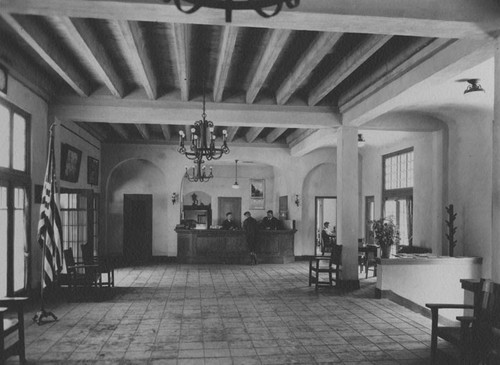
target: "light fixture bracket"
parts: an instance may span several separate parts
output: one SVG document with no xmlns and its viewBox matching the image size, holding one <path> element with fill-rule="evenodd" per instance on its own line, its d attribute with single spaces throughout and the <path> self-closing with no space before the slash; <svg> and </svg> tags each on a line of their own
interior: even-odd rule
<svg viewBox="0 0 500 365">
<path fill-rule="evenodd" d="M 173 2 L 177 8 L 179 10 L 187 14 L 191 14 L 203 7 L 209 8 L 224 9 L 225 11 L 225 21 L 229 23 L 232 21 L 232 10 L 254 10 L 261 16 L 267 18 L 275 16 L 281 11 L 284 3 L 288 8 L 292 9 L 296 7 L 300 4 L 300 0 L 173 0 Z M 182 1 L 191 5 L 191 7 L 184 7 L 181 3 Z M 166 3 L 170 3 L 172 0 L 162 0 Z M 269 13 L 263 9 L 272 8 Z"/>
</svg>

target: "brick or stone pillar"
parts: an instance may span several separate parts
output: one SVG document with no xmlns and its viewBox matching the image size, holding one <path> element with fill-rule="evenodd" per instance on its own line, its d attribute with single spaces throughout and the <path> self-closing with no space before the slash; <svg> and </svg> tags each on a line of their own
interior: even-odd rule
<svg viewBox="0 0 500 365">
<path fill-rule="evenodd" d="M 343 126 L 339 128 L 337 143 L 337 242 L 343 245 L 342 262 L 342 277 L 343 285 L 354 288 L 359 287 L 358 270 L 358 239 L 359 217 L 358 212 L 359 202 L 358 179 L 358 155 L 357 136 L 358 132 L 357 128 Z"/>
<path fill-rule="evenodd" d="M 500 36 L 496 41 L 495 61 L 494 72 L 494 98 L 494 110 L 493 133 L 493 137 L 492 160 L 493 164 L 492 205 L 492 249 L 492 279 L 496 282 L 500 282 Z"/>
</svg>

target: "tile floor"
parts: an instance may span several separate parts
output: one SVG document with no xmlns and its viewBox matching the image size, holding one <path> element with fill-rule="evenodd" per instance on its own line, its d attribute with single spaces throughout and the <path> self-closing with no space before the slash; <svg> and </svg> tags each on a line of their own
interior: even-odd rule
<svg viewBox="0 0 500 365">
<path fill-rule="evenodd" d="M 334 288 L 321 288 L 317 291 L 308 285 L 308 262 L 296 262 L 291 264 L 246 266 L 228 265 L 187 265 L 161 264 L 116 270 L 116 287 L 112 299 L 100 302 L 69 303 L 64 300 L 50 308 L 58 317 L 58 321 L 38 326 L 31 321 L 35 309 L 27 313 L 27 357 L 30 364 L 175 364 L 179 365 L 246 364 L 427 364 L 429 359 L 430 320 L 386 299 L 374 299 L 374 279 L 362 280 L 362 289 L 349 293 L 342 293 Z M 16 363 L 17 358 L 13 358 L 7 363 Z"/>
</svg>

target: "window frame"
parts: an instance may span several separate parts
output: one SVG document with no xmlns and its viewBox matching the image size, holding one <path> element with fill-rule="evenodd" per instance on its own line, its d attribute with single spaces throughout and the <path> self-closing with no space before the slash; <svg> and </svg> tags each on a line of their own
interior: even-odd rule
<svg viewBox="0 0 500 365">
<path fill-rule="evenodd" d="M 4 106 L 9 112 L 9 167 L 0 167 L 0 185 L 5 186 L 7 193 L 7 244 L 6 248 L 7 262 L 7 286 L 6 291 L 7 296 L 19 295 L 25 293 L 30 285 L 31 279 L 31 254 L 32 250 L 31 233 L 32 195 L 31 162 L 31 115 L 17 106 L 0 96 L 0 105 Z M 14 255 L 15 251 L 14 246 L 14 231 L 15 209 L 14 198 L 16 188 L 24 189 L 25 198 L 25 223 L 24 232 L 26 236 L 26 247 L 29 259 L 25 266 L 24 287 L 19 290 L 14 291 Z M 19 115 L 25 120 L 25 170 L 17 170 L 13 168 L 14 147 L 13 142 L 14 135 L 13 131 L 14 119 L 14 113 Z"/>
</svg>

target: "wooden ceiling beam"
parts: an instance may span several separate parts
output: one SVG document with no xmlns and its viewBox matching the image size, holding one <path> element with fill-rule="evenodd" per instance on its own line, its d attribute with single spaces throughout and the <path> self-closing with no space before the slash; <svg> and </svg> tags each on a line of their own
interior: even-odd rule
<svg viewBox="0 0 500 365">
<path fill-rule="evenodd" d="M 334 32 L 377 34 L 386 34 L 446 38 L 492 39 L 496 31 L 500 30 L 499 18 L 498 0 L 481 0 L 480 2 L 467 0 L 440 0 L 439 5 L 427 0 L 423 6 L 415 6 L 414 0 L 378 0 L 375 5 L 373 0 L 341 1 L 305 1 L 297 8 L 292 11 L 282 11 L 273 23 L 274 28 Z M 55 15 L 82 18 L 111 19 L 171 23 L 185 23 L 219 25 L 226 25 L 222 9 L 207 9 L 191 14 L 184 14 L 178 11 L 173 3 L 165 4 L 156 0 L 108 0 L 95 1 L 91 0 L 0 0 L 0 11 L 12 13 L 48 16 Z M 231 25 L 243 27 L 269 28 L 269 20 L 256 16 L 248 16 L 247 12 L 234 11 Z"/>
<path fill-rule="evenodd" d="M 178 79 L 180 85 L 181 99 L 183 101 L 189 101 L 190 69 L 191 69 L 189 51 L 190 37 L 190 25 L 176 23 L 172 24 L 172 28 L 174 43 L 174 52 L 177 69 Z"/>
<path fill-rule="evenodd" d="M 272 68 L 287 42 L 292 31 L 290 30 L 275 29 L 268 31 L 271 33 L 269 39 L 266 43 L 265 49 L 258 62 L 259 62 L 254 75 L 253 76 L 246 94 L 246 103 L 250 104 L 253 103 L 259 92 L 266 80 Z"/>
<path fill-rule="evenodd" d="M 308 103 L 310 106 L 314 106 L 320 101 L 331 91 L 350 75 L 384 45 L 392 38 L 392 36 L 386 35 L 373 35 L 370 36 L 352 51 L 339 63 L 333 69 L 309 94 Z"/>
<path fill-rule="evenodd" d="M 48 34 L 32 20 L 21 17 L 15 17 L 9 14 L 1 13 L 0 15 L 23 40 L 27 42 L 30 46 L 53 70 L 81 96 L 89 96 L 91 92 L 91 86 L 88 80 L 83 76 L 79 72 L 66 55 Z"/>
<path fill-rule="evenodd" d="M 412 46 L 388 61 L 388 62 L 372 72 L 369 76 L 358 83 L 348 90 L 345 94 L 341 95 L 338 101 L 339 108 L 343 112 L 348 110 L 386 85 L 404 74 L 417 65 L 429 58 L 454 41 L 447 39 L 435 39 L 421 38 L 415 42 Z"/>
<path fill-rule="evenodd" d="M 278 104 L 284 105 L 303 83 L 315 68 L 321 61 L 332 49 L 342 36 L 342 33 L 321 33 L 316 38 L 308 49 L 299 60 L 294 68 L 280 86 L 276 94 L 276 99 Z"/>
<path fill-rule="evenodd" d="M 139 98 L 127 97 L 123 99 L 116 99 L 103 96 L 97 97 L 89 98 L 62 97 L 54 101 L 52 109 L 56 115 L 63 120 L 83 120 L 91 122 L 122 123 L 133 124 L 139 121 L 146 121 L 151 124 L 192 125 L 193 121 L 193 113 L 199 113 L 199 102 L 166 101 L 165 99 L 149 100 L 145 97 Z M 306 128 L 327 128 L 341 125 L 341 117 L 334 107 L 326 106 L 319 106 L 312 108 L 308 106 L 287 106 L 235 103 L 208 103 L 207 107 L 210 111 L 211 119 L 216 121 L 219 126 L 235 127 Z"/>
<path fill-rule="evenodd" d="M 234 139 L 239 129 L 239 127 L 229 127 L 227 130 L 227 140 L 228 142 L 232 142 Z"/>
<path fill-rule="evenodd" d="M 125 140 L 129 140 L 130 139 L 129 134 L 121 124 L 110 123 L 110 125 L 115 131 L 119 136 Z"/>
<path fill-rule="evenodd" d="M 136 123 L 135 126 L 141 135 L 144 140 L 150 140 L 150 134 L 146 124 L 140 124 Z"/>
<path fill-rule="evenodd" d="M 294 147 L 296 145 L 303 140 L 313 134 L 316 130 L 314 129 L 299 129 L 293 133 L 288 137 L 287 137 L 286 141 L 290 148 Z"/>
<path fill-rule="evenodd" d="M 249 143 L 253 142 L 259 135 L 264 129 L 264 127 L 251 127 L 247 132 L 245 136 L 246 141 Z"/>
<path fill-rule="evenodd" d="M 71 40 L 85 55 L 86 60 L 90 63 L 93 69 L 98 73 L 100 78 L 113 95 L 119 98 L 124 97 L 125 89 L 124 83 L 118 75 L 104 46 L 86 20 L 77 18 L 71 19 L 67 17 L 57 17 L 57 21 L 61 22 L 65 27 L 69 35 Z"/>
<path fill-rule="evenodd" d="M 160 126 L 165 140 L 168 141 L 172 138 L 171 133 L 169 125 L 165 125 L 164 124 L 160 125 Z"/>
<path fill-rule="evenodd" d="M 118 27 L 125 42 L 126 43 L 132 65 L 136 72 L 149 98 L 153 100 L 157 98 L 158 94 L 158 90 L 157 80 L 154 74 L 152 62 L 146 51 L 146 44 L 142 32 L 138 23 L 124 20 L 118 21 L 117 22 Z"/>
<path fill-rule="evenodd" d="M 215 102 L 222 102 L 223 93 L 229 72 L 237 38 L 238 36 L 239 28 L 231 26 L 225 26 L 224 29 L 219 54 L 213 90 L 213 98 Z"/>
<path fill-rule="evenodd" d="M 276 140 L 284 133 L 287 131 L 287 128 L 274 128 L 266 137 L 266 142 L 271 143 L 272 143 Z"/>
</svg>

